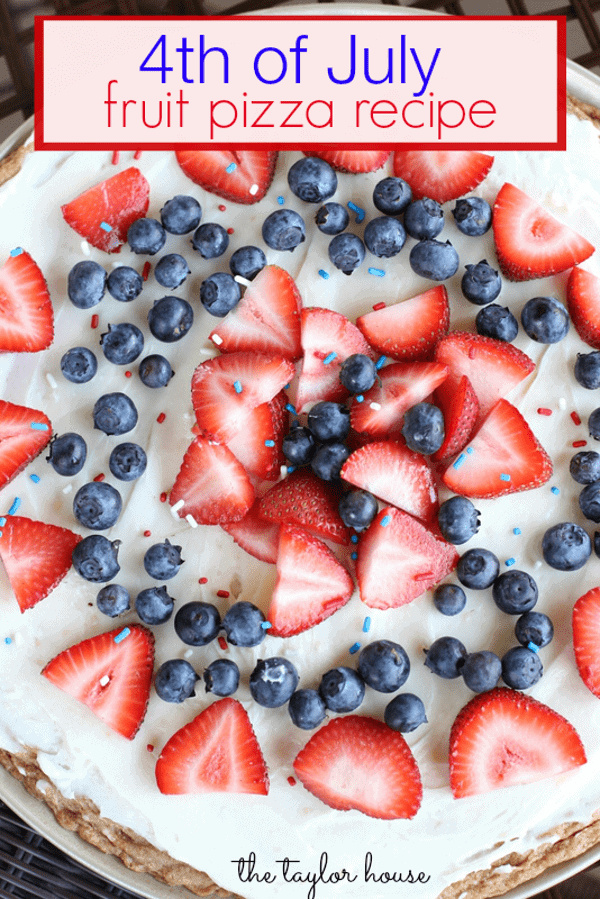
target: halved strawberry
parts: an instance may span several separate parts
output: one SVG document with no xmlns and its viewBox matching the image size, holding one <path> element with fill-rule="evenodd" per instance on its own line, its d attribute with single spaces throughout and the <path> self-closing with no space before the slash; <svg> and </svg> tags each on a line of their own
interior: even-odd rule
<svg viewBox="0 0 600 899">
<path fill-rule="evenodd" d="M 255 353 L 246 352 L 228 354 L 204 361 L 196 369 L 192 378 L 192 402 L 198 424 L 204 435 L 224 444 L 238 434 L 246 431 L 255 408 L 261 404 L 270 402 L 290 380 L 295 372 L 294 364 L 280 356 L 271 356 Z"/>
<path fill-rule="evenodd" d="M 252 506 L 242 518 L 234 522 L 225 522 L 220 525 L 227 533 L 231 535 L 236 543 L 249 554 L 262 561 L 272 564 L 276 564 L 279 541 L 279 534 L 280 528 L 279 524 L 271 524 L 259 515 L 259 499 L 256 499 Z"/>
<path fill-rule="evenodd" d="M 216 525 L 241 519 L 252 506 L 255 496 L 254 488 L 246 471 L 227 446 L 215 444 L 201 436 L 197 436 L 186 452 L 179 472 L 169 496 L 169 503 L 173 506 L 183 500 L 183 505 L 179 507 L 178 514 L 182 519 L 191 514 L 197 524 Z"/>
<path fill-rule="evenodd" d="M 566 719 L 543 703 L 518 691 L 505 688 L 496 688 L 473 697 L 458 715 L 451 729 L 449 758 L 450 770 L 450 785 L 455 798 L 485 793 L 503 787 L 534 782 L 566 772 L 585 763 L 586 757 L 583 745 L 575 729 Z"/>
<path fill-rule="evenodd" d="M 419 362 L 407 363 L 399 362 L 384 366 L 379 372 L 378 380 L 372 388 L 364 394 L 362 401 L 354 401 L 351 407 L 351 425 L 355 432 L 377 438 L 396 436 L 400 432 L 405 412 L 414 405 L 428 398 L 445 379 L 448 372 L 447 365 L 435 362 Z"/>
<path fill-rule="evenodd" d="M 506 182 L 498 193 L 493 210 L 492 226 L 498 261 L 503 274 L 512 281 L 522 281 L 544 277 L 567 270 L 588 258 L 594 251 L 594 246 L 582 236 L 556 219 L 538 203 L 517 187 Z"/>
<path fill-rule="evenodd" d="M 438 538 L 420 522 L 405 512 L 391 506 L 381 510 L 367 530 L 360 536 L 356 568 L 360 597 L 368 607 L 382 609 L 395 608 L 410 602 L 447 576 L 455 567 L 459 557 L 455 547 Z"/>
<path fill-rule="evenodd" d="M 108 253 L 119 252 L 122 244 L 126 241 L 129 227 L 136 220 L 145 216 L 149 205 L 149 185 L 143 174 L 135 167 L 131 167 L 92 187 L 70 202 L 61 207 L 63 216 L 68 225 L 93 246 Z"/>
<path fill-rule="evenodd" d="M 82 537 L 65 528 L 24 517 L 11 515 L 6 517 L 6 523 L 1 527 L 0 548 L 0 558 L 4 566 L 16 599 L 22 612 L 32 607 L 50 593 L 66 575 L 70 568 L 73 549 Z"/>
<path fill-rule="evenodd" d="M 381 353 L 395 359 L 407 362 L 431 358 L 437 342 L 448 332 L 450 316 L 447 290 L 444 285 L 438 285 L 414 297 L 368 313 L 358 318 L 356 324 L 371 346 Z"/>
<path fill-rule="evenodd" d="M 583 682 L 594 695 L 600 698 L 600 586 L 590 590 L 578 599 L 574 605 L 572 618 L 573 632 L 573 644 L 576 663 Z"/>
<path fill-rule="evenodd" d="M 328 162 L 335 170 L 346 173 L 366 173 L 375 171 L 383 167 L 390 155 L 390 150 L 383 149 L 379 150 L 341 150 L 337 149 L 325 150 L 307 150 L 303 151 L 306 156 L 316 156 Z"/>
<path fill-rule="evenodd" d="M 52 438 L 52 424 L 44 412 L 0 400 L 0 489 L 8 483 L 42 451 Z"/>
<path fill-rule="evenodd" d="M 272 487 L 264 494 L 259 503 L 259 514 L 267 521 L 279 523 L 290 523 L 299 525 L 314 534 L 339 544 L 347 544 L 349 540 L 349 531 L 342 522 L 338 510 L 341 491 L 330 482 L 326 482 L 318 478 L 310 469 L 300 468 Z"/>
<path fill-rule="evenodd" d="M 154 635 L 145 627 L 138 624 L 131 624 L 87 639 L 61 652 L 45 666 L 42 673 L 47 679 L 68 694 L 89 707 L 94 714 L 110 728 L 130 740 L 134 738 L 144 718 L 149 698 L 154 659 Z"/>
<path fill-rule="evenodd" d="M 473 431 L 479 415 L 479 402 L 468 377 L 464 375 L 456 382 L 456 378 L 448 379 L 436 389 L 434 396 L 434 402 L 441 410 L 444 416 L 445 432 L 445 439 L 439 450 L 431 456 L 431 461 L 443 463 L 457 455 L 466 446 Z"/>
<path fill-rule="evenodd" d="M 249 474 L 265 480 L 275 480 L 279 478 L 281 466 L 285 461 L 282 450 L 282 441 L 288 429 L 288 415 L 285 409 L 288 402 L 286 394 L 282 391 L 269 402 L 261 404 L 249 413 L 244 430 L 233 437 L 226 444 Z"/>
<path fill-rule="evenodd" d="M 228 150 L 177 150 L 175 154 L 180 167 L 190 179 L 208 191 L 233 202 L 248 205 L 258 202 L 264 197 L 272 181 L 278 155 L 277 151 L 244 149 Z"/>
<path fill-rule="evenodd" d="M 232 698 L 223 698 L 211 704 L 190 722 L 175 733 L 165 745 L 157 761 L 155 770 L 156 782 L 161 793 L 171 795 L 212 793 L 219 792 L 268 795 L 269 786 L 267 767 L 247 713 L 239 701 Z"/>
<path fill-rule="evenodd" d="M 403 179 L 410 185 L 414 199 L 428 197 L 441 203 L 460 197 L 474 189 L 486 177 L 492 166 L 495 157 L 479 152 L 467 150 L 395 150 L 393 160 L 393 171 L 395 176 Z"/>
<path fill-rule="evenodd" d="M 296 409 L 301 412 L 307 404 L 322 400 L 339 401 L 347 397 L 348 393 L 339 380 L 340 368 L 345 359 L 354 354 L 363 354 L 373 357 L 373 351 L 356 326 L 343 315 L 335 311 L 319 307 L 303 308 L 301 315 L 301 340 L 303 355 L 297 390 Z"/>
<path fill-rule="evenodd" d="M 39 267 L 28 253 L 22 250 L 10 256 L 0 269 L 0 352 L 37 352 L 47 348 L 52 342 L 54 334 L 54 318 L 53 309 L 45 279 Z"/>
<path fill-rule="evenodd" d="M 272 264 L 261 271 L 246 289 L 239 303 L 208 336 L 222 352 L 233 352 L 248 351 L 278 355 L 291 360 L 297 360 L 302 354 L 300 339 L 300 316 L 302 300 L 294 280 L 285 270 Z"/>
<path fill-rule="evenodd" d="M 404 443 L 392 441 L 383 441 L 368 444 L 358 449 L 351 454 L 342 467 L 341 476 L 344 480 L 361 489 L 369 492 L 387 504 L 391 504 L 409 513 L 426 522 L 431 521 L 437 509 L 438 501 L 436 483 L 431 469 L 425 457 L 409 449 Z"/>
<path fill-rule="evenodd" d="M 357 715 L 347 715 L 331 720 L 313 735 L 294 761 L 295 774 L 307 789 L 328 806 L 341 810 L 355 809 L 375 818 L 388 819 L 413 818 L 421 805 L 422 787 L 418 766 L 403 736 L 376 719 Z"/>
<path fill-rule="evenodd" d="M 446 468 L 442 478 L 445 485 L 455 493 L 474 498 L 490 498 L 536 488 L 547 482 L 553 473 L 552 461 L 533 433 L 519 410 L 503 398 L 497 403 L 471 441 L 465 452 Z"/>
<path fill-rule="evenodd" d="M 567 285 L 567 307 L 575 329 L 583 341 L 595 349 L 600 349 L 600 278 L 576 266 L 570 273 Z"/>
</svg>

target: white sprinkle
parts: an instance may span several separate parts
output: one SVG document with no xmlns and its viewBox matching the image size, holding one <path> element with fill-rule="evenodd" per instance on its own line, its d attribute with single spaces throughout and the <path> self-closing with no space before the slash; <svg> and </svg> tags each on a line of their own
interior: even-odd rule
<svg viewBox="0 0 600 899">
<path fill-rule="evenodd" d="M 251 285 L 251 281 L 237 274 L 234 278 L 235 281 L 240 284 L 246 287 L 248 287 Z"/>
<path fill-rule="evenodd" d="M 81 243 L 81 249 L 82 253 L 86 256 L 90 256 L 91 252 L 89 244 L 87 240 L 83 240 Z"/>
<path fill-rule="evenodd" d="M 259 186 L 258 184 L 254 184 L 249 188 L 249 193 L 254 196 L 259 190 Z"/>
<path fill-rule="evenodd" d="M 49 371 L 46 375 L 46 379 L 49 385 L 53 390 L 57 388 L 57 383 L 53 376 Z"/>
<path fill-rule="evenodd" d="M 100 683 L 101 686 L 107 686 L 110 681 L 110 679 L 108 675 L 106 675 L 101 678 Z"/>
<path fill-rule="evenodd" d="M 223 340 L 218 334 L 214 334 L 210 336 L 210 339 L 218 346 L 222 344 Z"/>
<path fill-rule="evenodd" d="M 566 404 L 566 400 L 564 397 L 560 397 L 558 401 L 558 405 L 561 410 L 563 410 L 566 408 L 567 402 Z"/>
<path fill-rule="evenodd" d="M 174 517 L 178 517 L 177 513 L 184 505 L 184 501 L 185 500 L 181 499 L 171 507 L 171 513 Z"/>
<path fill-rule="evenodd" d="M 191 658 L 193 654 L 193 650 L 191 649 L 187 649 L 184 653 L 184 659 L 187 659 Z"/>
<path fill-rule="evenodd" d="M 537 560 L 534 564 L 534 569 L 537 570 L 541 568 L 542 566 L 542 562 L 539 560 Z"/>
<path fill-rule="evenodd" d="M 370 402 L 370 408 L 376 411 L 378 411 L 381 409 L 381 405 L 380 404 L 376 402 L 372 402 L 371 404 Z"/>
<path fill-rule="evenodd" d="M 212 346 L 213 347 L 202 347 L 198 350 L 202 355 L 206 355 L 212 357 L 210 358 L 214 358 L 216 354 L 216 347 Z"/>
<path fill-rule="evenodd" d="M 288 465 L 284 464 L 280 466 L 280 478 L 283 479 L 287 477 L 288 471 L 287 466 Z"/>
<path fill-rule="evenodd" d="M 73 484 L 68 484 L 62 489 L 63 494 L 67 494 L 71 492 L 73 488 L 72 485 Z"/>
<path fill-rule="evenodd" d="M 196 521 L 192 515 L 188 514 L 187 516 L 186 514 L 186 520 L 188 523 L 192 528 L 196 528 L 198 525 Z"/>
</svg>

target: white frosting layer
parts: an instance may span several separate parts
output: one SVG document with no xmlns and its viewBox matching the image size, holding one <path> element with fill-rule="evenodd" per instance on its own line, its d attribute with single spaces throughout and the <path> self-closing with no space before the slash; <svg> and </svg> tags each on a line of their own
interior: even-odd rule
<svg viewBox="0 0 600 899">
<path fill-rule="evenodd" d="M 576 574 L 560 574 L 542 562 L 540 544 L 546 527 L 569 519 L 594 529 L 578 512 L 578 487 L 567 475 L 573 440 L 589 439 L 585 421 L 599 399 L 576 384 L 572 372 L 576 353 L 587 351 L 573 329 L 562 343 L 544 349 L 520 333 L 515 343 L 539 363 L 534 374 L 511 395 L 556 463 L 554 479 L 536 491 L 480 503 L 482 530 L 465 548 L 484 545 L 534 576 L 541 590 L 537 609 L 551 615 L 556 639 L 540 653 L 546 674 L 530 693 L 567 717 L 579 731 L 590 762 L 556 779 L 456 802 L 448 786 L 447 745 L 450 724 L 472 694 L 461 681 L 442 681 L 422 666 L 423 648 L 443 634 L 458 636 L 470 651 L 487 648 L 501 655 L 514 644 L 513 620 L 496 609 L 489 592 L 470 591 L 466 610 L 454 619 L 438 614 L 428 594 L 398 611 L 368 610 L 356 595 L 346 607 L 313 630 L 286 640 L 270 637 L 257 649 L 228 649 L 226 655 L 239 663 L 243 681 L 237 696 L 247 708 L 270 770 L 271 790 L 267 797 L 232 796 L 170 797 L 159 794 L 154 781 L 154 762 L 166 740 L 210 702 L 200 682 L 196 696 L 175 707 L 152 695 L 145 723 L 132 743 L 111 732 L 86 709 L 39 676 L 43 665 L 65 647 L 115 625 L 95 609 L 96 588 L 72 571 L 49 597 L 22 616 L 1 571 L 2 630 L 0 634 L 0 745 L 10 750 L 36 745 L 44 774 L 68 796 L 89 795 L 105 816 L 129 826 L 174 857 L 204 870 L 219 884 L 250 899 L 307 897 L 312 882 L 285 882 L 281 859 L 293 859 L 288 875 L 316 876 L 323 852 L 328 856 L 325 879 L 344 868 L 355 879 L 315 885 L 315 896 L 381 899 L 405 890 L 416 899 L 431 899 L 450 883 L 512 851 L 523 852 L 537 845 L 541 836 L 561 821 L 587 821 L 600 806 L 600 702 L 583 686 L 574 664 L 570 620 L 574 599 L 600 582 L 600 567 L 596 556 Z M 172 154 L 145 152 L 138 163 L 122 152 L 119 168 L 138 164 L 151 184 L 150 216 L 176 193 L 193 193 L 203 205 L 203 219 L 235 228 L 226 257 L 206 262 L 189 248 L 189 237 L 169 237 L 163 252 L 184 252 L 193 272 L 176 293 L 192 300 L 196 317 L 192 332 L 178 344 L 162 345 L 149 334 L 145 316 L 153 301 L 167 293 L 150 277 L 137 301 L 123 305 L 107 295 L 94 310 L 76 310 L 66 298 L 66 274 L 83 256 L 80 238 L 63 222 L 59 206 L 114 172 L 110 153 L 32 153 L 20 174 L 0 191 L 0 256 L 20 245 L 32 254 L 47 277 L 56 312 L 56 340 L 46 353 L 2 359 L 2 397 L 45 410 L 58 434 L 75 429 L 88 441 L 88 460 L 80 475 L 61 479 L 41 456 L 3 491 L 1 515 L 20 497 L 20 514 L 80 530 L 72 515 L 72 499 L 79 486 L 108 470 L 108 454 L 120 438 L 105 437 L 92 429 L 91 408 L 100 393 L 121 390 L 133 398 L 141 415 L 136 429 L 126 436 L 149 448 L 149 467 L 138 483 L 118 485 L 126 505 L 120 519 L 107 536 L 122 539 L 120 580 L 133 595 L 151 583 L 141 564 L 146 547 L 167 537 L 182 545 L 185 565 L 167 587 L 178 606 L 195 598 L 216 602 L 223 613 L 236 598 L 248 599 L 267 610 L 275 569 L 248 556 L 219 528 L 193 527 L 174 517 L 158 495 L 171 487 L 191 437 L 190 377 L 197 363 L 216 352 L 206 339 L 215 322 L 198 303 L 199 284 L 211 271 L 226 270 L 231 251 L 259 240 L 261 223 L 282 198 L 307 218 L 307 241 L 291 255 L 266 250 L 269 263 L 281 264 L 295 277 L 304 303 L 339 309 L 353 319 L 377 302 L 408 298 L 432 285 L 412 273 L 407 262 L 412 239 L 395 260 L 368 259 L 350 278 L 334 270 L 327 257 L 328 239 L 311 224 L 315 210 L 291 196 L 284 173 L 297 154 L 281 155 L 274 183 L 262 203 L 242 208 L 201 191 L 181 173 Z M 284 654 L 299 668 L 302 686 L 317 686 L 322 673 L 337 664 L 355 664 L 348 647 L 386 636 L 404 645 L 413 666 L 405 688 L 422 696 L 430 722 L 406 737 L 420 766 L 424 787 L 423 805 L 412 821 L 383 822 L 355 812 L 334 812 L 288 778 L 295 756 L 310 735 L 291 726 L 286 708 L 266 711 L 251 700 L 246 683 L 257 658 Z M 492 202 L 502 183 L 510 180 L 600 247 L 599 135 L 588 123 L 568 120 L 569 153 L 497 153 L 491 174 L 475 193 Z M 165 390 L 149 390 L 134 376 L 105 361 L 97 342 L 109 323 L 131 321 L 144 329 L 147 353 L 160 351 L 170 358 L 177 374 Z M 477 308 L 463 298 L 459 287 L 464 264 L 495 259 L 492 237 L 466 239 L 454 225 L 449 203 L 441 239 L 450 239 L 459 252 L 462 267 L 447 284 L 452 302 L 452 327 L 472 329 Z M 223 652 L 216 643 L 190 651 L 175 636 L 172 621 L 156 629 L 157 663 L 185 655 L 199 672 Z M 100 371 L 89 385 L 71 385 L 60 375 L 60 357 L 74 344 L 95 347 Z M 504 283 L 499 302 L 518 314 L 525 301 L 536 295 L 554 295 L 564 301 L 566 275 L 524 284 Z M 362 177 L 340 175 L 337 200 L 352 201 L 373 217 L 372 189 L 387 170 Z M 372 872 L 396 872 L 429 882 L 402 886 L 365 880 L 365 853 L 372 853 Z M 256 873 L 277 875 L 274 882 L 241 879 L 233 860 L 256 854 Z M 92 248 L 89 256 L 106 266 L 144 263 L 127 250 L 111 258 Z M 360 712 L 381 718 L 389 697 L 369 690 Z M 600 275 L 597 253 L 583 267 Z M 98 331 L 89 329 L 93 313 L 101 316 Z M 372 619 L 368 636 L 361 631 L 366 614 Z M 386 271 L 383 278 L 368 273 L 369 265 Z M 538 406 L 551 408 L 552 417 L 537 415 Z M 578 412 L 584 424 L 576 427 L 569 413 Z M 229 600 L 216 597 L 219 588 L 231 591 Z"/>
</svg>

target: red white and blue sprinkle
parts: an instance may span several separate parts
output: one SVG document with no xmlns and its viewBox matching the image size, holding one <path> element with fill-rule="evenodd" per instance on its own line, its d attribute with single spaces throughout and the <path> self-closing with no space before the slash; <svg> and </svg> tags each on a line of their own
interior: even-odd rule
<svg viewBox="0 0 600 899">
<path fill-rule="evenodd" d="M 30 426 L 31 428 L 35 430 L 44 431 L 48 430 L 48 424 L 47 424 L 43 422 L 32 422 Z"/>
<path fill-rule="evenodd" d="M 236 380 L 233 385 L 236 393 L 241 394 L 243 390 L 242 383 L 238 380 Z"/>
<path fill-rule="evenodd" d="M 531 651 L 535 653 L 539 653 L 539 646 L 531 641 L 527 644 L 527 648 Z"/>
<path fill-rule="evenodd" d="M 378 358 L 378 359 L 375 364 L 375 366 L 377 370 L 381 369 L 387 360 L 387 356 L 383 355 Z"/>
<path fill-rule="evenodd" d="M 100 222 L 100 227 L 107 232 L 109 232 L 113 230 L 111 225 L 110 224 L 105 222 Z"/>
<path fill-rule="evenodd" d="M 465 453 L 461 453 L 458 457 L 453 464 L 453 469 L 457 469 L 466 461 L 467 457 Z"/>
<path fill-rule="evenodd" d="M 336 353 L 332 351 L 323 359 L 323 363 L 324 365 L 328 365 L 337 358 L 337 353 Z"/>
<path fill-rule="evenodd" d="M 515 558 L 510 558 L 505 561 L 505 565 L 508 567 L 510 567 L 516 563 L 516 562 Z"/>
<path fill-rule="evenodd" d="M 554 486 L 552 487 L 551 488 L 551 493 L 555 495 L 557 495 L 560 493 L 560 489 L 558 487 Z"/>
<path fill-rule="evenodd" d="M 366 616 L 363 623 L 363 627 L 362 629 L 364 633 L 365 633 L 369 632 L 371 624 L 371 618 L 368 616 Z"/>
<path fill-rule="evenodd" d="M 293 415 L 297 415 L 298 414 L 296 409 L 293 404 L 292 404 L 288 402 L 285 406 L 284 408 Z"/>
<path fill-rule="evenodd" d="M 356 403 L 357 402 L 362 403 L 364 400 L 364 396 L 361 394 L 359 394 L 355 396 Z"/>
<path fill-rule="evenodd" d="M 226 167 L 225 171 L 229 174 L 233 173 L 236 169 L 238 165 L 234 162 L 232 162 Z"/>
<path fill-rule="evenodd" d="M 324 279 L 328 279 L 329 277 L 329 273 L 326 271 L 322 269 L 321 268 L 318 272 L 319 276 Z"/>
<path fill-rule="evenodd" d="M 18 509 L 21 504 L 21 499 L 18 497 L 16 497 L 13 502 L 8 512 L 8 515 L 14 515 Z"/>
<path fill-rule="evenodd" d="M 284 197 L 280 195 L 280 196 L 277 197 L 277 201 L 279 205 L 284 205 L 285 201 Z"/>
<path fill-rule="evenodd" d="M 381 520 L 380 524 L 382 527 L 386 527 L 390 524 L 391 520 L 391 516 L 389 515 L 385 515 Z"/>
<path fill-rule="evenodd" d="M 520 528 L 518 527 L 514 527 L 513 530 L 513 534 L 516 535 L 521 535 L 522 532 Z"/>
<path fill-rule="evenodd" d="M 10 251 L 10 255 L 11 257 L 15 257 L 20 255 L 24 252 L 23 248 L 19 247 L 16 247 Z"/>
<path fill-rule="evenodd" d="M 40 482 L 40 478 L 38 474 L 33 473 L 29 475 L 32 482 L 36 483 L 36 484 Z"/>
<path fill-rule="evenodd" d="M 356 213 L 356 220 L 355 218 L 356 223 L 361 223 L 365 217 L 365 210 L 360 207 L 351 201 L 347 203 L 349 209 Z"/>
<path fill-rule="evenodd" d="M 350 539 L 352 543 L 357 544 L 359 539 L 358 536 L 359 535 L 353 534 Z"/>
<path fill-rule="evenodd" d="M 501 473 L 500 476 L 500 480 L 507 482 L 508 482 L 512 479 L 511 478 L 510 474 L 506 473 Z"/>
<path fill-rule="evenodd" d="M 361 645 L 360 643 L 356 642 L 349 648 L 349 650 L 350 654 L 354 654 L 360 649 Z"/>
<path fill-rule="evenodd" d="M 129 636 L 131 632 L 129 628 L 125 627 L 124 629 L 117 634 L 114 638 L 114 643 L 120 643 Z"/>
<path fill-rule="evenodd" d="M 383 269 L 379 269 L 374 267 L 369 267 L 368 269 L 368 273 L 375 276 L 379 277 L 383 277 L 385 276 L 385 272 Z"/>
<path fill-rule="evenodd" d="M 267 439 L 263 442 L 265 446 L 270 448 L 275 446 L 275 441 L 271 439 Z"/>
<path fill-rule="evenodd" d="M 263 621 L 261 624 L 261 628 L 267 630 L 271 628 L 272 628 L 272 624 L 268 621 Z"/>
</svg>

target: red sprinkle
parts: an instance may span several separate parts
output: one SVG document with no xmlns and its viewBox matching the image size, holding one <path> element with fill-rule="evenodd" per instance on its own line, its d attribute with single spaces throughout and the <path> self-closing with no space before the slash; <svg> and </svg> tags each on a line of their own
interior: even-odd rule
<svg viewBox="0 0 600 899">
<path fill-rule="evenodd" d="M 585 440 L 577 440 L 572 443 L 572 447 L 577 448 L 582 447 L 587 445 L 587 441 Z"/>
<path fill-rule="evenodd" d="M 136 160 L 140 159 L 142 155 L 142 150 L 139 149 L 135 151 L 134 158 Z"/>
<path fill-rule="evenodd" d="M 575 425 L 579 426 L 580 424 L 581 426 L 581 419 L 579 415 L 576 411 L 572 411 L 571 414 L 571 418 Z"/>
<path fill-rule="evenodd" d="M 117 165 L 119 163 L 120 159 L 120 153 L 118 150 L 114 150 L 116 151 L 113 151 L 112 159 L 112 163 L 113 165 Z"/>
<path fill-rule="evenodd" d="M 99 315 L 97 314 L 93 314 L 91 320 L 91 326 L 94 330 L 98 327 L 99 323 Z"/>
<path fill-rule="evenodd" d="M 544 407 L 541 407 L 537 409 L 537 413 L 541 415 L 548 416 L 552 415 L 552 410 Z"/>
<path fill-rule="evenodd" d="M 198 582 L 200 583 L 198 584 L 205 584 L 208 582 L 208 578 L 206 577 L 200 577 Z"/>
<path fill-rule="evenodd" d="M 219 211 L 223 212 L 226 211 L 226 205 L 222 204 L 221 203 L 218 207 Z"/>
<path fill-rule="evenodd" d="M 224 637 L 219 635 L 218 640 L 218 641 L 220 648 L 224 651 L 228 650 L 228 645 Z"/>
<path fill-rule="evenodd" d="M 296 785 L 297 781 L 296 780 L 293 776 L 290 775 L 287 779 L 289 784 L 292 786 Z"/>
<path fill-rule="evenodd" d="M 142 275 L 143 280 L 146 281 L 148 278 L 149 274 L 151 270 L 151 263 L 147 260 L 143 266 Z"/>
<path fill-rule="evenodd" d="M 154 745 L 150 743 L 148 743 L 146 749 L 147 747 L 147 751 L 152 752 L 154 751 Z"/>
<path fill-rule="evenodd" d="M 229 227 L 228 229 L 227 227 L 227 233 L 230 234 L 230 235 L 234 233 L 234 229 L 233 227 Z"/>
<path fill-rule="evenodd" d="M 221 598 L 227 598 L 230 596 L 230 592 L 226 590 L 220 589 L 222 590 L 218 590 L 216 595 Z"/>
<path fill-rule="evenodd" d="M 106 476 L 102 473 L 101 473 L 96 476 L 92 479 L 96 482 L 100 482 L 104 481 L 105 477 Z"/>
<path fill-rule="evenodd" d="M 158 416 L 156 420 L 160 424 L 164 422 L 166 418 L 166 413 L 162 412 L 158 415 Z"/>
<path fill-rule="evenodd" d="M 374 311 L 377 311 L 386 307 L 386 303 L 384 302 L 379 302 L 375 304 L 372 307 Z"/>
<path fill-rule="evenodd" d="M 150 530 L 146 530 L 143 532 L 143 536 L 148 537 L 152 536 L 151 535 L 151 531 Z"/>
<path fill-rule="evenodd" d="M 167 499 L 167 494 L 166 492 L 162 492 L 160 495 L 160 502 L 164 503 Z"/>
<path fill-rule="evenodd" d="M 125 372 L 125 377 L 130 378 L 132 377 L 132 372 L 128 370 L 126 371 Z"/>
</svg>

